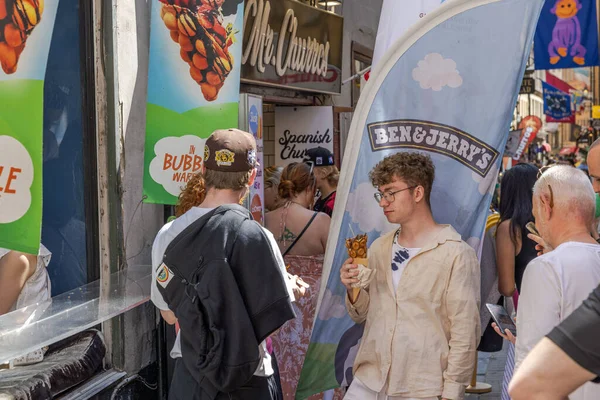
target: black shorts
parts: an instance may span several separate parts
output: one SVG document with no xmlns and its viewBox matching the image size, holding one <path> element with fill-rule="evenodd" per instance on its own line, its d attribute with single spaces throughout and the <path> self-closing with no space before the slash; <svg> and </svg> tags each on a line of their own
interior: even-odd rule
<svg viewBox="0 0 600 400">
<path fill-rule="evenodd" d="M 251 380 L 238 390 L 228 393 L 218 393 L 216 397 L 212 398 L 200 388 L 198 383 L 189 372 L 180 358 L 177 359 L 169 392 L 169 400 L 277 400 L 277 386 L 275 376 L 265 377 L 253 376 Z"/>
</svg>

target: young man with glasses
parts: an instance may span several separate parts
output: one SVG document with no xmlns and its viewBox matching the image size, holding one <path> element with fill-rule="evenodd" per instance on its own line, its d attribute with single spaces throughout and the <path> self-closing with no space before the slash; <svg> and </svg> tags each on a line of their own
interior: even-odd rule
<svg viewBox="0 0 600 400">
<path fill-rule="evenodd" d="M 382 236 L 371 245 L 368 254 L 368 267 L 377 272 L 369 287 L 360 291 L 355 301 L 351 301 L 352 284 L 357 283 L 358 266 L 349 258 L 340 269 L 341 280 L 348 290 L 346 305 L 351 318 L 357 323 L 367 322 L 354 367 L 354 379 L 344 399 L 349 400 L 387 398 L 391 400 L 436 400 L 440 398 L 450 400 L 462 399 L 474 369 L 477 343 L 480 336 L 479 302 L 480 290 L 480 270 L 475 252 L 451 226 L 437 224 L 432 216 L 430 200 L 435 170 L 430 157 L 416 152 L 401 152 L 385 158 L 370 172 L 370 178 L 377 191 L 375 198 L 389 222 L 401 225 L 398 229 Z"/>
</svg>

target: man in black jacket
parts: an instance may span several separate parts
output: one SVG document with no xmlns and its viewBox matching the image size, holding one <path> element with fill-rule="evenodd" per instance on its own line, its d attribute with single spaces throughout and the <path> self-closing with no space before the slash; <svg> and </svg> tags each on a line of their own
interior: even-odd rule
<svg viewBox="0 0 600 400">
<path fill-rule="evenodd" d="M 177 361 L 169 395 L 169 399 L 276 399 L 276 389 L 271 359 L 266 349 L 265 339 L 285 322 L 293 318 L 293 283 L 288 279 L 283 260 L 272 234 L 250 219 L 249 212 L 240 206 L 256 176 L 256 145 L 253 137 L 245 132 L 231 129 L 214 132 L 206 141 L 203 170 L 207 192 L 204 202 L 167 225 L 158 233 L 153 246 L 153 281 L 151 298 L 167 322 L 173 324 L 178 321 L 181 329 L 171 356 L 183 357 Z"/>
</svg>

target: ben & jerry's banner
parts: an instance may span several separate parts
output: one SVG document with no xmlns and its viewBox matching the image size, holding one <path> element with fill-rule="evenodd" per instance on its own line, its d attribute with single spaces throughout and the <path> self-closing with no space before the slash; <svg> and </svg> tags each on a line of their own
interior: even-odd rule
<svg viewBox="0 0 600 400">
<path fill-rule="evenodd" d="M 151 27 L 146 128 L 144 187 L 145 203 L 175 204 L 179 194 L 192 175 L 200 170 L 203 163 L 205 139 L 216 129 L 237 128 L 238 116 L 242 30 L 243 22 L 243 0 L 217 0 L 213 1 L 191 0 L 151 0 Z"/>
<path fill-rule="evenodd" d="M 32 254 L 38 254 L 40 244 L 42 211 L 42 168 L 43 106 L 44 81 L 53 28 L 59 0 L 22 0 L 18 1 L 0 0 L 0 194 L 0 247 Z"/>
<path fill-rule="evenodd" d="M 436 172 L 431 201 L 434 218 L 439 223 L 452 225 L 473 248 L 479 249 L 511 121 L 537 22 L 544 0 L 455 0 L 446 2 L 426 15 L 391 47 L 374 70 L 357 106 L 350 130 L 342 174 L 324 263 L 323 280 L 311 341 L 304 363 L 296 398 L 303 399 L 314 393 L 349 384 L 352 378 L 352 366 L 362 336 L 363 326 L 354 324 L 347 314 L 344 303 L 346 290 L 340 281 L 340 268 L 347 256 L 345 240 L 366 233 L 369 245 L 382 234 L 396 229 L 387 220 L 373 196 L 375 191 L 368 177 L 369 171 L 386 156 L 403 151 L 419 151 L 430 155 L 436 167 Z M 421 343 L 423 338 L 407 338 Z M 484 74 L 495 79 L 483 79 Z"/>
<path fill-rule="evenodd" d="M 599 65 L 598 40 L 598 31 L 596 1 L 588 0 L 547 0 L 542 11 L 535 36 L 534 55 L 536 69 L 557 69 Z"/>
<path fill-rule="evenodd" d="M 396 41 L 400 37 L 411 27 L 430 12 L 440 6 L 446 0 L 414 0 L 408 1 L 384 0 L 382 6 L 372 65 L 376 66 L 387 51 Z"/>
</svg>

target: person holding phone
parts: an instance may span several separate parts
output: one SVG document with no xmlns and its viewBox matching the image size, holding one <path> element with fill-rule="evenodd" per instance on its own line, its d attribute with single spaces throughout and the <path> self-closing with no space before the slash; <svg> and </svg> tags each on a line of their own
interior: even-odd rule
<svg viewBox="0 0 600 400">
<path fill-rule="evenodd" d="M 516 340 L 516 374 L 526 356 L 544 336 L 582 304 L 589 294 L 600 282 L 600 247 L 592 237 L 589 230 L 595 214 L 595 194 L 587 176 L 581 171 L 569 166 L 553 166 L 540 174 L 533 191 L 533 212 L 541 240 L 553 251 L 536 258 L 528 265 L 523 278 L 522 291 L 519 302 L 518 333 Z M 571 400 L 591 400 L 600 398 L 600 385 L 585 384 L 570 396 Z"/>
<path fill-rule="evenodd" d="M 514 400 L 563 400 L 575 390 L 590 381 L 599 382 L 600 378 L 600 322 L 600 284 L 581 305 L 538 343 L 525 359 L 510 385 L 510 393 Z M 600 189 L 600 139 L 594 142 L 590 147 L 587 159 L 589 173 L 596 196 L 596 220 L 593 227 L 593 236 L 597 241 L 597 220 L 599 216 L 598 193 Z M 547 252 L 552 250 L 537 233 L 528 235 L 538 243 L 538 251 Z"/>
<path fill-rule="evenodd" d="M 500 186 L 500 199 L 499 206 L 500 222 L 496 231 L 496 259 L 498 274 L 498 291 L 504 296 L 509 298 L 521 291 L 521 286 L 526 267 L 537 255 L 536 243 L 528 237 L 527 224 L 533 222 L 532 201 L 533 188 L 537 178 L 538 168 L 530 164 L 520 163 L 505 172 L 502 178 Z M 507 356 L 504 374 L 502 392 L 502 400 L 509 400 L 508 385 L 512 377 L 514 366 L 514 343 L 510 341 Z"/>
</svg>

